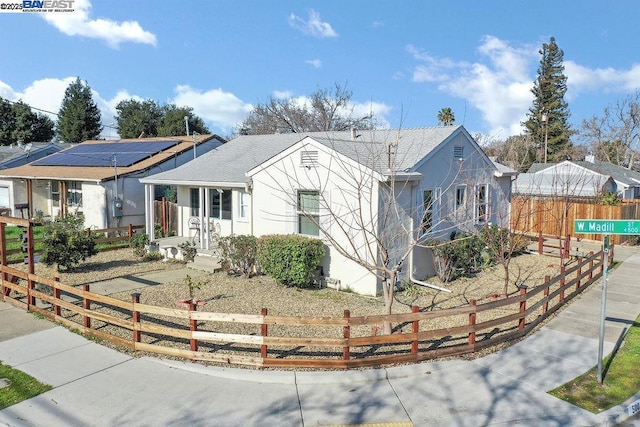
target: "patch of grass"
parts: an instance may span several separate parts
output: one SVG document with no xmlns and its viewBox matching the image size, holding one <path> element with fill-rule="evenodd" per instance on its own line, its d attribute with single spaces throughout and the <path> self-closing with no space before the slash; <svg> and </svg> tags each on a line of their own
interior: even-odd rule
<svg viewBox="0 0 640 427">
<path fill-rule="evenodd" d="M 581 376 L 549 392 L 552 395 L 594 413 L 598 413 L 611 407 L 620 404 L 640 390 L 640 375 L 638 375 L 638 361 L 640 361 L 640 317 L 638 317 L 628 331 L 620 348 L 604 359 L 603 364 L 603 385 L 597 383 L 597 366 Z"/>
<path fill-rule="evenodd" d="M 43 384 L 27 374 L 3 364 L 0 361 L 0 379 L 4 379 L 9 385 L 0 389 L 0 409 L 3 409 L 25 400 L 29 399 L 52 389 L 49 385 Z"/>
</svg>

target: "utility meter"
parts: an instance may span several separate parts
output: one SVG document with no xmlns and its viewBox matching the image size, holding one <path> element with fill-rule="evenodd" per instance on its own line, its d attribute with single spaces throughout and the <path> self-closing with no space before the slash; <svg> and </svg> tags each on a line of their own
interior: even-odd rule
<svg viewBox="0 0 640 427">
<path fill-rule="evenodd" d="M 123 216 L 123 201 L 120 199 L 115 199 L 113 200 L 112 209 L 112 214 L 114 218 Z"/>
</svg>

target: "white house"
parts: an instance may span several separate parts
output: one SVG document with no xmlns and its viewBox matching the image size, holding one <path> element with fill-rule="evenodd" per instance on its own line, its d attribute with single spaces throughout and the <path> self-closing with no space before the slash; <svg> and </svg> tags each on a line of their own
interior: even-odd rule
<svg viewBox="0 0 640 427">
<path fill-rule="evenodd" d="M 0 170 L 0 180 L 10 183 L 13 189 L 14 205 L 25 206 L 29 217 L 36 216 L 53 217 L 66 212 L 83 214 L 86 228 L 108 228 L 131 224 L 136 225 L 145 223 L 145 191 L 138 178 L 175 168 L 223 144 L 225 140 L 215 135 L 198 135 L 197 137 L 183 136 L 117 140 L 113 141 L 96 140 L 84 142 L 21 166 Z"/>
<path fill-rule="evenodd" d="M 177 184 L 183 235 L 190 235 L 189 218 L 196 217 L 203 226 L 199 229 L 201 246 L 207 248 L 209 229 L 214 228 L 224 234 L 301 234 L 322 239 L 327 245 L 327 254 L 320 265 L 327 285 L 352 289 L 358 293 L 374 295 L 380 293 L 382 283 L 366 266 L 386 256 L 392 262 L 403 260 L 403 280 L 420 281 L 434 273 L 429 250 L 418 244 L 430 238 L 448 238 L 453 231 L 476 229 L 488 223 L 508 225 L 511 182 L 514 171 L 498 170 L 462 126 L 428 128 L 251 136 L 241 136 L 182 167 L 142 179 L 150 196 L 155 185 Z M 147 222 L 147 233 L 153 233 L 152 223 Z"/>
</svg>

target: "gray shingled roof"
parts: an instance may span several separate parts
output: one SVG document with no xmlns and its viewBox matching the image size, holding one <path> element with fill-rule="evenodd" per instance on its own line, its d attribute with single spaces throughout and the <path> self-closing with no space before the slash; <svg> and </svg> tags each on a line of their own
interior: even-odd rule
<svg viewBox="0 0 640 427">
<path fill-rule="evenodd" d="M 180 167 L 142 179 L 141 182 L 160 184 L 199 184 L 213 183 L 233 185 L 244 185 L 246 172 L 282 152 L 307 136 L 362 164 L 371 167 L 380 172 L 387 171 L 386 151 L 388 143 L 398 141 L 395 165 L 398 170 L 411 169 L 437 146 L 461 128 L 459 125 L 442 127 L 403 129 L 391 129 L 367 131 L 359 131 L 356 140 L 352 140 L 350 131 L 340 132 L 318 132 L 287 134 L 240 136 L 188 163 Z"/>
<path fill-rule="evenodd" d="M 602 175 L 611 176 L 615 181 L 623 183 L 630 186 L 640 186 L 640 173 L 612 163 L 599 161 L 595 161 L 570 161 L 570 162 Z M 527 173 L 539 173 L 545 169 L 556 165 L 557 163 L 552 164 L 550 163 L 533 163 Z"/>
<path fill-rule="evenodd" d="M 68 143 L 34 142 L 32 142 L 28 153 L 24 147 L 12 144 L 8 146 L 0 146 L 0 169 L 15 167 L 23 165 L 31 162 L 68 147 Z"/>
</svg>

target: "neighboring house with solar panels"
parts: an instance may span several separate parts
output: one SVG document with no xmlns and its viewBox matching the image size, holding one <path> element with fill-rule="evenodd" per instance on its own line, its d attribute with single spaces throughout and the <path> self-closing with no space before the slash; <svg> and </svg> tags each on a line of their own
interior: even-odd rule
<svg viewBox="0 0 640 427">
<path fill-rule="evenodd" d="M 25 144 L 21 143 L 4 146 L 0 146 L 0 170 L 24 165 L 69 147 L 69 143 L 34 142 Z M 5 215 L 13 215 L 15 209 L 13 180 L 0 180 L 0 214 Z"/>
<path fill-rule="evenodd" d="M 410 244 L 411 239 L 448 238 L 453 231 L 476 229 L 488 223 L 507 225 L 511 183 L 515 171 L 500 171 L 462 126 L 447 126 L 430 128 L 240 136 L 184 166 L 142 179 L 148 194 L 153 194 L 155 185 L 178 185 L 177 199 L 180 210 L 180 236 L 199 238 L 201 250 L 210 249 L 217 235 L 298 234 L 323 239 L 329 249 L 321 264 L 323 277 L 328 286 L 351 289 L 362 294 L 374 295 L 381 292 L 381 280 L 336 249 L 335 241 L 352 247 L 354 252 L 367 247 L 364 236 L 370 231 L 369 238 L 397 232 L 397 239 L 390 244 L 394 257 L 412 247 L 404 265 L 402 280 L 422 280 L 435 272 L 429 250 Z M 392 187 L 396 213 L 383 222 L 384 201 Z M 364 256 L 380 256 L 371 240 Z M 153 238 L 152 209 L 147 220 L 147 233 Z M 354 206 L 363 206 L 359 213 L 354 211 Z"/>
<path fill-rule="evenodd" d="M 33 216 L 54 217 L 66 213 L 76 213 L 84 216 L 86 228 L 110 228 L 129 224 L 138 225 L 145 223 L 145 194 L 143 185 L 139 183 L 140 178 L 175 168 L 223 144 L 225 140 L 216 135 L 198 135 L 195 139 L 191 136 L 162 137 L 108 141 L 103 140 L 85 141 L 27 164 L 0 171 L 0 181 L 11 182 L 13 200 L 11 204 L 13 216 Z"/>
</svg>

